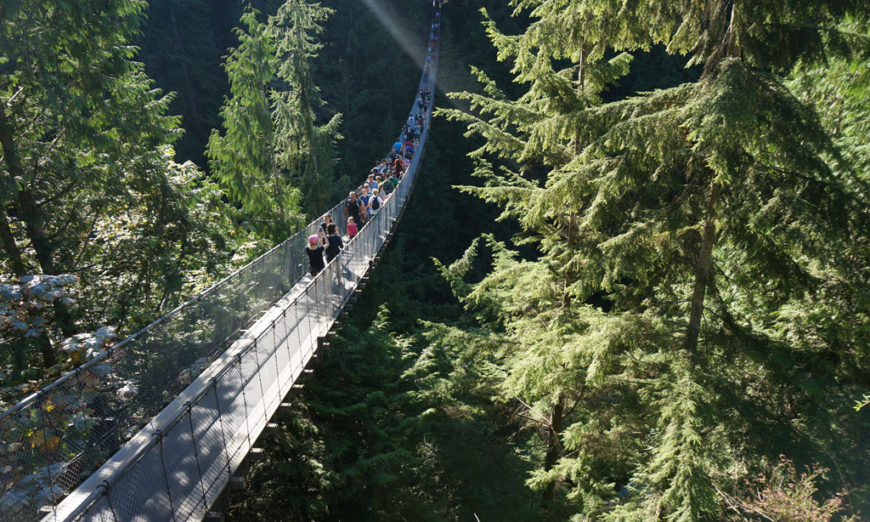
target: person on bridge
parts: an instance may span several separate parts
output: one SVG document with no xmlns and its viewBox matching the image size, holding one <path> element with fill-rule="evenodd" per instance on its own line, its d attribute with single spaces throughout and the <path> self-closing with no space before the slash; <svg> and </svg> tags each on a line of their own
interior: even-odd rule
<svg viewBox="0 0 870 522">
<path fill-rule="evenodd" d="M 399 181 L 398 177 L 397 177 L 396 173 L 393 173 L 388 180 L 385 181 L 385 186 L 389 188 L 389 192 L 391 193 L 395 191 L 398 185 Z"/>
<path fill-rule="evenodd" d="M 315 277 L 325 266 L 323 255 L 326 243 L 326 238 L 315 235 L 311 235 L 308 239 L 308 245 L 305 250 L 310 262 L 310 270 L 312 277 Z"/>
<path fill-rule="evenodd" d="M 371 216 L 369 210 L 369 203 L 371 196 L 371 189 L 368 183 L 364 183 L 361 190 L 360 195 L 360 200 L 363 210 L 363 214 L 364 226 L 370 220 Z"/>
<path fill-rule="evenodd" d="M 404 163 L 399 157 L 394 161 L 393 170 L 393 175 L 394 175 L 400 178 L 403 176 L 405 168 Z"/>
<path fill-rule="evenodd" d="M 391 192 L 392 192 L 392 188 L 387 186 L 384 181 L 384 177 L 379 175 L 375 178 L 378 182 L 379 187 L 379 193 L 384 197 L 388 197 Z"/>
<path fill-rule="evenodd" d="M 357 235 L 358 231 L 358 227 L 355 221 L 354 217 L 347 217 L 347 224 L 346 228 L 349 239 L 353 239 Z"/>
<path fill-rule="evenodd" d="M 331 262 L 339 253 L 343 247 L 343 242 L 341 236 L 338 234 L 336 224 L 329 224 L 327 228 L 327 235 L 326 237 L 327 245 L 325 249 L 326 259 L 327 263 Z"/>
<path fill-rule="evenodd" d="M 361 218 L 365 213 L 363 206 L 357 196 L 356 191 L 351 191 L 345 203 L 344 210 L 344 217 L 346 222 L 351 222 L 347 219 L 349 218 L 353 219 L 353 223 L 358 224 L 362 223 Z M 348 236 L 353 237 L 350 233 L 350 229 L 348 227 Z"/>
<path fill-rule="evenodd" d="M 376 216 L 384 202 L 384 199 L 380 195 L 378 189 L 374 189 L 368 203 L 369 212 L 372 217 Z"/>
<path fill-rule="evenodd" d="M 325 214 L 323 218 L 323 220 L 320 225 L 321 232 L 320 234 L 324 236 L 327 234 L 327 229 L 330 224 L 334 224 L 332 218 L 329 214 Z"/>
</svg>

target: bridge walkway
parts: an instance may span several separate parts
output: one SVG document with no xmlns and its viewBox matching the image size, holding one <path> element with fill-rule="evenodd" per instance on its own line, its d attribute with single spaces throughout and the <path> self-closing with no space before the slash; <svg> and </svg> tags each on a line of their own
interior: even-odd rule
<svg viewBox="0 0 870 522">
<path fill-rule="evenodd" d="M 82 520 L 198 520 L 203 519 L 299 377 L 355 291 L 364 284 L 365 277 L 400 220 L 416 180 L 430 126 L 432 99 L 424 109 L 425 125 L 412 160 L 401 182 L 377 214 L 315 278 L 301 272 L 299 260 L 306 238 L 320 225 L 316 221 L 238 272 L 56 382 L 0 415 L 0 475 L 5 483 L 0 495 L 0 519 L 59 521 Z M 436 9 L 429 37 L 429 47 L 418 91 L 434 92 L 438 63 L 440 13 Z M 343 221 L 341 202 L 328 212 L 337 224 Z M 33 439 L 58 438 L 48 452 Z M 419 111 L 415 100 L 410 115 Z M 111 448 L 108 458 L 96 460 Z"/>
</svg>

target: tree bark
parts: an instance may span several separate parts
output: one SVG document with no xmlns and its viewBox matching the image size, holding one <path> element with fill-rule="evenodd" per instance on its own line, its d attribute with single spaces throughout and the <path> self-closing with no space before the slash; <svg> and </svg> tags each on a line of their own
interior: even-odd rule
<svg viewBox="0 0 870 522">
<path fill-rule="evenodd" d="M 44 221 L 42 213 L 36 205 L 34 196 L 30 190 L 17 190 L 17 199 L 18 207 L 21 212 L 21 218 L 25 225 L 25 229 L 35 252 L 37 260 L 44 274 L 56 275 L 60 273 L 55 265 L 53 258 L 53 247 L 44 230 Z"/>
<path fill-rule="evenodd" d="M 0 146 L 3 152 L 8 174 L 14 191 L 14 197 L 21 213 L 21 218 L 25 226 L 25 230 L 34 250 L 41 269 L 44 274 L 57 275 L 62 273 L 53 261 L 53 247 L 44 230 L 44 221 L 42 213 L 36 204 L 34 196 L 29 190 L 17 188 L 19 181 L 25 180 L 25 173 L 18 155 L 18 151 L 13 139 L 13 129 L 7 117 L 4 104 L 0 104 Z M 65 336 L 70 336 L 74 334 L 72 317 L 66 305 L 57 301 L 54 305 L 58 325 Z"/>
<path fill-rule="evenodd" d="M 2 240 L 3 248 L 9 257 L 11 263 L 11 267 L 14 274 L 19 277 L 27 274 L 27 268 L 22 259 L 20 250 L 18 247 L 13 234 L 11 230 L 5 210 L 0 212 L 0 240 Z"/>
<path fill-rule="evenodd" d="M 569 310 L 571 306 L 571 301 L 568 289 L 577 279 L 576 275 L 570 268 L 565 270 L 564 287 L 562 297 L 562 307 Z M 576 243 L 576 231 L 575 233 L 577 213 L 572 211 L 569 216 L 567 239 L 567 244 L 570 257 L 571 251 Z"/>
<path fill-rule="evenodd" d="M 706 290 L 709 283 L 712 264 L 712 252 L 716 239 L 716 207 L 721 189 L 717 183 L 713 182 L 708 205 L 708 214 L 705 220 L 702 235 L 701 247 L 695 266 L 695 279 L 691 303 L 691 310 L 684 347 L 690 351 L 694 351 L 697 347 L 700 331 L 700 327 L 703 315 Z"/>
<path fill-rule="evenodd" d="M 551 420 L 547 438 L 547 448 L 544 465 L 544 470 L 549 471 L 554 467 L 561 455 L 561 447 L 560 436 L 562 428 L 565 404 L 564 403 L 564 398 L 560 395 L 551 412 Z M 545 503 L 554 501 L 556 485 L 555 481 L 549 484 L 545 490 L 542 498 Z"/>
<path fill-rule="evenodd" d="M 57 355 L 47 335 L 43 334 L 33 340 L 36 343 L 43 360 L 43 367 L 47 369 L 57 365 Z"/>
<path fill-rule="evenodd" d="M 0 103 L 0 140 L 10 181 L 10 185 L 13 189 L 16 201 L 29 238 L 36 253 L 37 259 L 44 273 L 49 274 L 56 274 L 52 260 L 51 248 L 43 228 L 43 221 L 42 216 L 35 204 L 35 200 L 30 190 L 19 188 L 19 183 L 23 183 L 25 179 L 25 173 L 19 157 L 13 138 L 13 129 L 7 117 L 4 106 Z"/>
<path fill-rule="evenodd" d="M 311 99 L 309 91 L 309 79 L 302 53 L 303 34 L 297 23 L 296 30 L 297 43 L 300 47 L 296 53 L 295 59 L 300 91 L 300 109 L 302 113 L 304 130 L 310 164 L 313 170 L 311 196 L 317 203 L 317 208 L 322 208 L 328 203 L 325 197 L 325 191 L 318 190 L 320 182 L 316 147 L 314 134 L 314 120 L 315 116 L 311 107 Z"/>
</svg>

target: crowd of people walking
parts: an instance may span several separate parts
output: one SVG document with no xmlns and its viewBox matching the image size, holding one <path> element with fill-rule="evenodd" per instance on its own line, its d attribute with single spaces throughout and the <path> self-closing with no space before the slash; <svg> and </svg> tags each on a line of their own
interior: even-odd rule
<svg viewBox="0 0 870 522">
<path fill-rule="evenodd" d="M 310 274 L 315 276 L 340 253 L 346 243 L 353 240 L 367 224 L 371 222 L 393 195 L 403 179 L 417 150 L 427 119 L 432 93 L 428 88 L 424 87 L 417 91 L 413 112 L 404 124 L 398 139 L 393 144 L 388 155 L 372 168 L 363 182 L 357 189 L 350 191 L 343 203 L 343 216 L 345 235 L 340 235 L 339 228 L 330 215 L 325 214 L 316 234 L 310 235 L 305 249 L 310 261 Z M 437 52 L 437 30 L 440 23 L 440 0 L 435 12 L 424 68 L 422 85 L 427 85 L 430 66 Z"/>
</svg>

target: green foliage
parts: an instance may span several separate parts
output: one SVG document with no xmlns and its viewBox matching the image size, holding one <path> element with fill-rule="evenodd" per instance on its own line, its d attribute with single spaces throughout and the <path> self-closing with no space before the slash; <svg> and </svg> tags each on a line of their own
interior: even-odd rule
<svg viewBox="0 0 870 522">
<path fill-rule="evenodd" d="M 526 437 L 522 433 L 510 440 L 519 426 L 511 419 L 509 406 L 494 403 L 470 348 L 480 345 L 451 338 L 451 332 L 467 340 L 482 337 L 466 336 L 465 329 L 431 326 L 443 322 L 468 324 L 468 319 L 431 262 L 431 255 L 454 256 L 494 214 L 473 199 L 450 190 L 450 184 L 463 181 L 469 165 L 457 125 L 434 125 L 416 188 L 390 249 L 352 310 L 338 339 L 319 357 L 291 416 L 280 419 L 289 434 L 266 444 L 267 459 L 248 478 L 252 486 L 243 499 L 233 498 L 230 514 L 234 519 L 305 517 L 327 520 L 352 520 L 362 517 L 385 520 L 444 520 L 453 518 L 491 520 L 532 520 L 536 515 L 535 501 L 523 484 L 528 464 L 522 452 Z M 342 144 L 352 151 L 367 141 L 375 145 L 359 155 L 374 159 L 404 120 L 403 84 L 407 83 L 409 103 L 419 71 L 406 76 L 400 49 L 370 35 L 381 27 L 376 20 L 355 35 L 334 19 L 327 27 L 326 40 L 336 45 L 345 39 L 366 37 L 339 59 L 351 65 L 348 74 L 367 78 L 352 95 L 348 122 L 364 122 L 365 132 Z M 365 21 L 369 14 L 362 5 L 335 14 L 340 21 Z M 404 5 L 414 18 L 418 6 Z M 380 83 L 384 74 L 391 78 L 387 88 Z M 465 19 L 460 12 L 452 13 L 453 21 Z M 374 96 L 380 89 L 389 93 L 384 97 Z M 487 359 L 486 349 L 474 352 Z M 419 319 L 436 322 L 422 326 Z M 360 56 L 375 55 L 370 62 Z M 389 114 L 397 115 L 391 124 Z"/>
<path fill-rule="evenodd" d="M 290 186 L 275 161 L 276 136 L 268 85 L 274 80 L 277 66 L 274 43 L 264 24 L 257 20 L 258 12 L 248 7 L 241 19 L 242 27 L 236 30 L 240 43 L 226 58 L 225 68 L 229 78 L 231 97 L 226 100 L 221 110 L 221 117 L 225 131 L 223 135 L 216 130 L 212 131 L 207 152 L 213 174 L 232 202 L 238 202 L 248 224 L 257 234 L 276 243 L 283 239 L 303 221 L 299 209 L 300 194 L 298 188 Z"/>
<path fill-rule="evenodd" d="M 229 52 L 225 65 L 229 78 L 231 95 L 221 110 L 224 132 L 212 131 L 207 153 L 213 173 L 232 201 L 238 203 L 248 225 L 261 237 L 278 243 L 304 222 L 302 211 L 313 215 L 326 209 L 335 194 L 330 185 L 341 116 L 336 114 L 326 124 L 318 125 L 315 111 L 324 107 L 309 69 L 322 45 L 317 40 L 323 22 L 332 11 L 300 0 L 287 0 L 266 23 L 258 21 L 259 11 L 248 7 L 240 20 L 244 26 L 236 30 L 240 44 Z"/>
<path fill-rule="evenodd" d="M 610 519 L 830 518 L 847 505 L 864 509 L 870 496 L 866 444 L 870 325 L 868 189 L 867 4 L 858 0 L 753 2 L 638 2 L 527 0 L 485 2 L 484 30 L 479 30 L 472 0 L 452 0 L 444 12 L 441 84 L 458 91 L 433 129 L 418 187 L 396 241 L 329 352 L 251 475 L 252 494 L 229 507 L 236 518 L 465 520 Z M 46 377 L 37 367 L 62 368 L 105 346 L 108 323 L 129 331 L 213 281 L 227 263 L 241 263 L 300 224 L 301 212 L 320 213 L 377 156 L 403 121 L 420 72 L 402 54 L 423 45 L 406 36 L 428 25 L 425 3 L 379 2 L 379 19 L 366 3 L 354 3 L 256 2 L 269 19 L 248 8 L 225 64 L 231 89 L 208 147 L 214 180 L 172 157 L 195 158 L 222 96 L 215 60 L 230 39 L 218 28 L 239 16 L 238 2 L 154 0 L 142 46 L 149 72 L 177 97 L 155 90 L 129 44 L 143 25 L 144 1 L 4 3 L 0 8 L 0 146 L 0 239 L 3 247 L 1 296 L 4 384 Z M 20 429 L 73 423 L 63 432 L 43 428 L 27 447 L 4 448 L 51 457 L 93 426 L 88 414 L 72 420 L 65 395 L 57 393 Z M 81 282 L 71 303 L 65 290 L 40 301 L 22 275 L 71 273 Z M 151 384 L 122 383 L 117 401 L 157 396 Z M 50 484 L 35 483 L 9 496 L 51 494 Z M 179 353 L 187 380 L 205 363 Z M 86 390 L 101 384 L 100 366 L 81 375 Z M 782 452 L 800 464 L 821 463 L 801 477 Z M 168 111 L 179 110 L 191 141 L 179 141 L 179 120 Z M 195 328 L 172 335 L 197 339 Z M 483 186 L 469 186 L 472 169 Z"/>
<path fill-rule="evenodd" d="M 451 97 L 469 102 L 469 109 L 440 109 L 441 115 L 467 124 L 467 136 L 480 136 L 484 143 L 472 153 L 485 186 L 459 188 L 501 208 L 501 219 L 516 219 L 522 228 L 516 242 L 538 246 L 539 257 L 523 262 L 503 244 L 492 243 L 492 272 L 477 284 L 460 283 L 462 263 L 449 279 L 468 309 L 497 336 L 509 336 L 500 359 L 502 394 L 516 396 L 543 431 L 547 451 L 528 484 L 544 490 L 544 501 L 554 500 L 554 487 L 565 489 L 565 503 L 580 516 L 607 516 L 617 519 L 664 518 L 675 520 L 715 519 L 724 507 L 716 489 L 732 483 L 728 469 L 748 468 L 785 450 L 801 459 L 817 458 L 818 446 L 858 484 L 865 465 L 854 462 L 866 427 L 845 408 L 862 385 L 868 339 L 864 318 L 844 311 L 866 309 L 866 183 L 852 162 L 864 151 L 854 138 L 851 150 L 786 83 L 782 75 L 798 65 L 828 71 L 824 58 L 851 61 L 867 51 L 865 34 L 840 26 L 851 15 L 867 19 L 867 6 L 856 2 L 779 3 L 775 6 L 735 2 L 640 4 L 628 12 L 619 2 L 556 2 L 532 0 L 514 3 L 532 19 L 520 35 L 505 35 L 489 20 L 483 22 L 501 61 L 509 61 L 522 94 L 512 99 L 481 71 L 474 69 L 484 94 L 462 92 Z M 671 53 L 690 53 L 703 70 L 697 81 L 602 105 L 601 92 L 627 71 L 628 55 L 609 56 L 606 50 L 646 50 L 663 43 Z M 604 431 L 622 433 L 629 442 L 599 446 L 601 418 L 610 420 Z M 851 113 L 848 101 L 829 110 Z M 848 92 L 842 81 L 827 88 Z"/>
<path fill-rule="evenodd" d="M 172 143 L 179 137 L 178 118 L 166 113 L 173 96 L 163 95 L 145 75 L 130 44 L 139 29 L 145 3 L 131 0 L 79 4 L 31 1 L 25 10 L 5 3 L 0 32 L 0 44 L 4 50 L 0 70 L 0 141 L 3 151 L 0 173 L 0 238 L 4 255 L 0 262 L 4 281 L 29 274 L 74 275 L 81 283 L 76 304 L 61 300 L 53 303 L 46 335 L 31 338 L 16 353 L 40 352 L 41 363 L 29 356 L 15 363 L 52 368 L 57 361 L 59 342 L 81 330 L 93 330 L 112 323 L 127 333 L 178 300 L 184 275 L 196 273 L 193 282 L 213 277 L 225 255 L 220 202 L 206 193 L 209 186 L 191 164 L 179 165 L 172 160 Z"/>
<path fill-rule="evenodd" d="M 829 470 L 816 465 L 799 474 L 792 461 L 780 456 L 780 461 L 767 472 L 760 474 L 751 480 L 744 480 L 747 491 L 745 498 L 735 498 L 724 494 L 731 510 L 737 514 L 734 520 L 757 520 L 808 521 L 818 522 L 831 520 L 845 509 L 845 503 L 841 493 L 820 501 L 816 500 L 818 489 L 817 484 Z M 841 513 L 836 519 L 847 520 L 857 520 L 854 516 L 846 517 Z"/>
<path fill-rule="evenodd" d="M 278 63 L 276 77 L 282 86 L 272 91 L 273 117 L 276 133 L 275 147 L 276 161 L 279 167 L 290 173 L 292 182 L 298 186 L 304 196 L 303 209 L 309 217 L 319 213 L 331 206 L 339 192 L 333 189 L 332 169 L 335 162 L 336 142 L 341 139 L 338 129 L 341 123 L 341 114 L 335 114 L 326 124 L 318 125 L 316 111 L 322 109 L 325 104 L 314 81 L 310 66 L 324 45 L 316 40 L 322 32 L 322 25 L 334 11 L 317 4 L 310 4 L 303 0 L 288 0 L 279 9 L 276 15 L 270 18 L 269 29 L 274 38 Z"/>
</svg>

